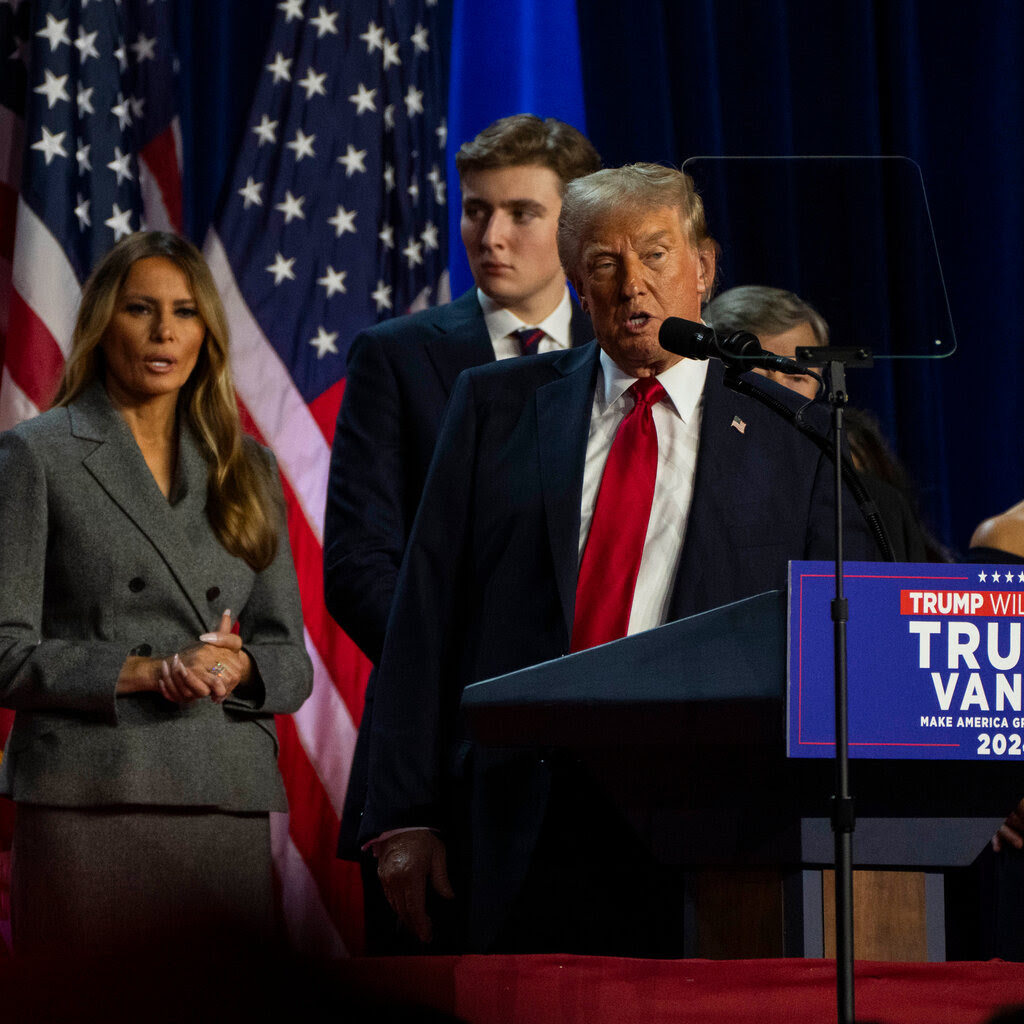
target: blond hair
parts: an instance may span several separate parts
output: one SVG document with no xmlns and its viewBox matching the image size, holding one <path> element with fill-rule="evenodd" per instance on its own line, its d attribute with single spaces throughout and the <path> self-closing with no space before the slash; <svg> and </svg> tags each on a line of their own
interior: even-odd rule
<svg viewBox="0 0 1024 1024">
<path fill-rule="evenodd" d="M 180 392 L 178 407 L 197 439 L 208 466 L 206 513 L 215 534 L 228 552 L 245 560 L 256 572 L 269 566 L 276 555 L 280 516 L 268 460 L 261 458 L 254 446 L 246 450 L 230 368 L 227 319 L 211 273 L 198 248 L 174 233 L 152 231 L 135 233 L 119 241 L 100 261 L 85 285 L 72 338 L 72 345 L 53 404 L 64 407 L 77 397 L 96 379 L 103 379 L 105 372 L 102 342 L 114 314 L 117 298 L 132 266 L 141 259 L 161 257 L 169 260 L 185 275 L 206 331 L 195 367 Z"/>
<path fill-rule="evenodd" d="M 584 239 L 596 221 L 616 210 L 641 212 L 662 208 L 677 209 L 684 232 L 699 251 L 709 247 L 717 254 L 718 246 L 708 232 L 703 204 L 689 175 L 673 168 L 651 163 L 638 163 L 617 168 L 606 168 L 569 182 L 564 193 L 558 228 L 558 248 L 560 261 L 570 279 L 575 278 Z"/>
</svg>

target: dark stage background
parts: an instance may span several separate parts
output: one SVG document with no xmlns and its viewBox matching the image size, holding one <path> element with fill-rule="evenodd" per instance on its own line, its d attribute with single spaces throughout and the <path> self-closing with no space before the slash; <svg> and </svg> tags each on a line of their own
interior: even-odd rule
<svg viewBox="0 0 1024 1024">
<path fill-rule="evenodd" d="M 1017 382 L 1021 375 L 1020 325 L 1024 319 L 1024 269 L 1021 185 L 1024 180 L 1024 6 L 1014 0 L 981 0 L 975 3 L 849 0 L 826 4 L 804 0 L 578 0 L 578 14 L 586 130 L 609 165 L 648 159 L 679 164 L 693 155 L 900 155 L 918 162 L 924 179 L 959 348 L 951 357 L 931 362 L 904 361 L 850 374 L 853 402 L 872 407 L 919 484 L 926 514 L 945 541 L 963 550 L 976 522 L 1024 497 L 1024 447 L 1019 443 Z M 176 6 L 184 92 L 182 103 L 189 233 L 200 241 L 213 218 L 248 111 L 275 5 L 274 0 L 223 0 L 217 4 L 181 3 Z M 830 318 L 835 344 L 849 344 L 867 325 Z M 835 262 L 838 271 L 861 255 L 841 247 L 815 258 Z M 497 53 L 490 63 L 492 86 L 513 75 Z M 788 225 L 782 219 L 761 244 L 784 243 Z M 490 117 L 517 111 L 523 101 L 513 96 Z M 876 296 L 865 296 L 863 320 L 876 316 Z M 491 5 L 484 0 L 455 5 L 478 14 Z M 453 293 L 467 284 L 453 266 Z M 560 46 L 552 39 L 551 61 L 561 61 Z M 562 114 L 562 110 L 536 108 L 537 115 Z M 452 135 L 450 149 L 464 140 Z"/>
</svg>

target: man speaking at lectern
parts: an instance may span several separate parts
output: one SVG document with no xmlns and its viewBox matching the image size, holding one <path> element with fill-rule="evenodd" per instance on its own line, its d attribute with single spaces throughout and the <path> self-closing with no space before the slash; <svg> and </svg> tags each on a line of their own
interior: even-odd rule
<svg viewBox="0 0 1024 1024">
<path fill-rule="evenodd" d="M 471 743 L 458 709 L 462 689 L 468 685 L 786 584 L 788 560 L 833 557 L 832 464 L 782 419 L 722 386 L 722 364 L 680 358 L 659 346 L 659 327 L 670 315 L 697 322 L 714 283 L 716 248 L 689 176 L 669 168 L 642 164 L 596 172 L 567 185 L 559 225 L 559 256 L 598 335 L 595 345 L 467 370 L 453 393 L 400 578 L 381 663 L 370 745 L 370 785 L 360 839 L 373 845 L 384 890 L 402 921 L 424 942 L 437 938 L 435 948 L 481 951 L 545 951 L 660 956 L 682 955 L 682 887 L 679 874 L 657 864 L 568 758 L 527 750 L 488 749 Z M 879 557 L 853 505 L 846 521 L 845 554 L 850 560 Z M 784 401 L 786 391 L 757 378 Z"/>
</svg>

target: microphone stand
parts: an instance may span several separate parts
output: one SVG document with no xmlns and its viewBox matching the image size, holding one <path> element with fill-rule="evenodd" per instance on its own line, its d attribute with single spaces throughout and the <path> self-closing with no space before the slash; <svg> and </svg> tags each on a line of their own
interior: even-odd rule
<svg viewBox="0 0 1024 1024">
<path fill-rule="evenodd" d="M 848 400 L 845 381 L 845 366 L 872 366 L 871 353 L 865 349 L 846 349 L 826 347 L 801 347 L 795 355 L 803 363 L 828 367 L 828 400 L 831 411 L 835 492 L 835 593 L 831 606 L 834 647 L 835 754 L 834 765 L 835 792 L 832 799 L 831 823 L 834 837 L 835 886 L 836 998 L 839 1024 L 854 1024 L 854 993 L 852 839 L 855 828 L 855 812 L 849 781 L 847 663 L 847 628 L 849 616 L 848 602 L 844 595 L 843 560 L 843 412 Z M 733 365 L 724 376 L 728 386 L 756 398 L 765 394 L 740 379 L 741 367 Z M 763 403 L 779 412 L 778 404 L 769 399 Z"/>
</svg>

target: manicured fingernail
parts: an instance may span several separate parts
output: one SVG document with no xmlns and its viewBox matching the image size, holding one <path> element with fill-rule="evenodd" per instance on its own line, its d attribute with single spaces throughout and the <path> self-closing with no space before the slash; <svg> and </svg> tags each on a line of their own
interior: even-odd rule
<svg viewBox="0 0 1024 1024">
<path fill-rule="evenodd" d="M 216 633 L 205 633 L 199 636 L 199 641 L 207 643 L 213 643 L 217 642 L 219 638 Z"/>
<path fill-rule="evenodd" d="M 230 608 L 226 608 L 222 613 L 222 616 L 227 616 L 230 618 L 232 613 Z"/>
<path fill-rule="evenodd" d="M 180 658 L 176 652 L 173 659 L 173 663 L 176 668 L 181 666 Z"/>
</svg>

